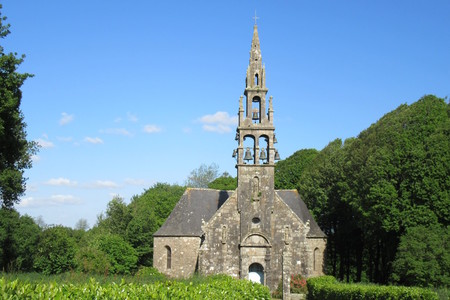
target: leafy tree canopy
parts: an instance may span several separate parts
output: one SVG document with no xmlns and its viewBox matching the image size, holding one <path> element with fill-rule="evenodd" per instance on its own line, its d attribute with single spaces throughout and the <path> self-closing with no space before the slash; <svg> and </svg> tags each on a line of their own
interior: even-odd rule
<svg viewBox="0 0 450 300">
<path fill-rule="evenodd" d="M 401 238 L 397 253 L 396 258 L 393 264 L 393 272 L 392 277 L 395 282 L 402 285 L 427 287 L 438 286 L 450 286 L 450 228 L 435 225 L 429 226 L 419 226 L 408 228 L 407 232 Z"/>
<path fill-rule="evenodd" d="M 303 149 L 296 152 L 292 155 L 284 160 L 277 162 L 275 169 L 275 189 L 299 189 L 299 181 L 304 169 L 311 163 L 318 153 L 317 149 Z"/>
<path fill-rule="evenodd" d="M 429 94 L 410 105 L 404 104 L 386 115 L 354 138 L 347 139 L 344 143 L 340 140 L 333 141 L 316 155 L 312 154 L 312 159 L 305 167 L 298 162 L 298 168 L 303 169 L 298 180 L 290 180 L 293 176 L 281 177 L 289 180 L 278 180 L 279 188 L 297 188 L 321 227 L 328 236 L 327 251 L 327 265 L 331 274 L 341 279 L 360 281 L 365 280 L 382 283 L 386 283 L 390 280 L 400 241 L 405 233 L 411 228 L 424 226 L 432 230 L 440 226 L 445 228 L 450 225 L 450 105 L 443 100 Z M 396 282 L 408 282 L 405 273 L 400 272 L 400 266 L 405 265 L 396 260 Z M 285 175 L 285 167 L 281 161 L 277 175 Z M 404 260 L 414 257 L 403 254 Z M 412 268 L 420 272 L 427 268 Z M 416 278 L 427 278 L 419 274 Z M 297 163 L 291 168 L 295 171 Z M 445 251 L 450 252 L 446 244 Z"/>
<path fill-rule="evenodd" d="M 199 168 L 193 170 L 188 177 L 185 184 L 187 187 L 198 188 L 207 188 L 209 183 L 211 182 L 218 177 L 219 171 L 219 167 L 217 164 L 213 163 L 208 166 L 205 164 L 201 164 Z"/>
<path fill-rule="evenodd" d="M 19 202 L 19 197 L 24 194 L 26 188 L 25 183 L 26 179 L 23 177 L 24 169 L 30 168 L 32 164 L 31 156 L 37 152 L 37 144 L 31 141 L 27 141 L 26 135 L 24 118 L 20 108 L 22 93 L 20 89 L 25 80 L 33 75 L 26 73 L 22 74 L 17 72 L 18 67 L 24 61 L 24 55 L 18 57 L 16 53 L 5 53 L 3 48 L 0 44 L 0 203 L 2 207 L 10 207 Z M 2 17 L 0 11 L 0 38 L 4 38 L 10 33 L 9 29 L 11 26 L 3 24 L 7 17 Z"/>
<path fill-rule="evenodd" d="M 10 271 L 31 271 L 33 268 L 33 261 L 36 250 L 36 245 L 38 241 L 40 233 L 40 229 L 33 219 L 27 215 L 21 216 L 15 210 L 3 208 L 0 211 L 0 269 Z"/>
<path fill-rule="evenodd" d="M 75 261 L 74 259 L 76 251 L 76 246 L 74 238 L 72 236 L 72 229 L 60 226 L 55 226 L 47 229 L 42 232 L 39 242 L 37 246 L 37 251 L 34 263 L 34 267 L 39 271 L 47 275 L 52 274 L 56 274 L 65 272 L 75 268 Z"/>
<path fill-rule="evenodd" d="M 208 184 L 208 188 L 212 189 L 221 190 L 235 190 L 237 187 L 237 177 L 233 177 L 226 172 L 219 177 L 214 180 Z"/>
</svg>

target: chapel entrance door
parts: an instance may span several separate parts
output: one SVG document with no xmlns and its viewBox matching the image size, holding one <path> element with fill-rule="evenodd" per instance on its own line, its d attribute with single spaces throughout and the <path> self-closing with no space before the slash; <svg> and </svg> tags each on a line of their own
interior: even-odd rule
<svg viewBox="0 0 450 300">
<path fill-rule="evenodd" d="M 249 266 L 249 280 L 255 282 L 262 284 L 264 284 L 264 269 L 262 265 L 258 263 L 254 263 Z"/>
</svg>

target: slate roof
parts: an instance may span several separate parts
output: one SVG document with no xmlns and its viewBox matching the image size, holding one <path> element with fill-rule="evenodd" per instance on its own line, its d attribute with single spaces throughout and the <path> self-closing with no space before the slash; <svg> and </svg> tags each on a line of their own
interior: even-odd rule
<svg viewBox="0 0 450 300">
<path fill-rule="evenodd" d="M 276 190 L 276 192 L 280 197 L 291 209 L 305 224 L 309 219 L 310 225 L 310 230 L 307 236 L 310 237 L 327 237 L 320 228 L 312 215 L 296 190 Z"/>
<path fill-rule="evenodd" d="M 203 219 L 206 223 L 229 197 L 234 191 L 224 191 L 208 189 L 200 189 L 188 188 L 183 195 L 171 213 L 166 221 L 159 230 L 155 232 L 154 236 L 193 236 L 202 237 L 202 232 L 201 226 Z"/>
<path fill-rule="evenodd" d="M 189 188 L 183 195 L 171 213 L 166 221 L 154 235 L 155 237 L 162 236 L 183 236 L 202 237 L 202 228 L 201 230 L 202 220 L 208 222 L 213 215 L 235 191 L 224 191 L 208 189 L 199 189 Z M 276 193 L 302 221 L 304 223 L 310 220 L 310 229 L 308 237 L 326 237 L 310 213 L 305 204 L 296 190 L 277 190 Z"/>
</svg>

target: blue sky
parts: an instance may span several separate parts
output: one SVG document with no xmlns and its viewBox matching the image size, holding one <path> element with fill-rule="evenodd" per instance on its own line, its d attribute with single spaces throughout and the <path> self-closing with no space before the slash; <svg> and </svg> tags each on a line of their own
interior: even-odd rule
<svg viewBox="0 0 450 300">
<path fill-rule="evenodd" d="M 114 195 L 120 195 L 128 202 L 133 195 L 139 194 L 157 182 L 183 183 L 191 171 L 203 164 L 218 163 L 221 171 L 236 175 L 235 162 L 231 155 L 236 145 L 234 139 L 239 98 L 243 93 L 254 22 L 252 18 L 257 10 L 259 35 L 269 94 L 274 96 L 274 117 L 280 155 L 284 158 L 303 148 L 321 149 L 334 139 L 353 137 L 400 104 L 414 102 L 427 93 L 445 97 L 450 95 L 450 1 L 127 1 L 59 1 L 3 0 L 3 15 L 7 16 L 12 32 L 2 43 L 6 50 L 27 55 L 19 71 L 36 74 L 23 85 L 23 109 L 29 139 L 38 141 L 42 146 L 32 169 L 25 171 L 28 178 L 27 192 L 17 210 L 35 217 L 41 216 L 46 223 L 73 226 L 81 218 L 87 219 L 91 227 Z"/>
</svg>

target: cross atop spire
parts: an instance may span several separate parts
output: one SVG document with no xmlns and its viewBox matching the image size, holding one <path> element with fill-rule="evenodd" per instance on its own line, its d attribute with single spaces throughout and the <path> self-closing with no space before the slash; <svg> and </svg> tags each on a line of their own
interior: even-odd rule
<svg viewBox="0 0 450 300">
<path fill-rule="evenodd" d="M 256 10 L 255 11 L 255 15 L 256 16 L 252 17 L 255 21 L 255 25 L 257 25 L 257 19 L 259 19 L 259 17 L 257 17 Z"/>
</svg>

